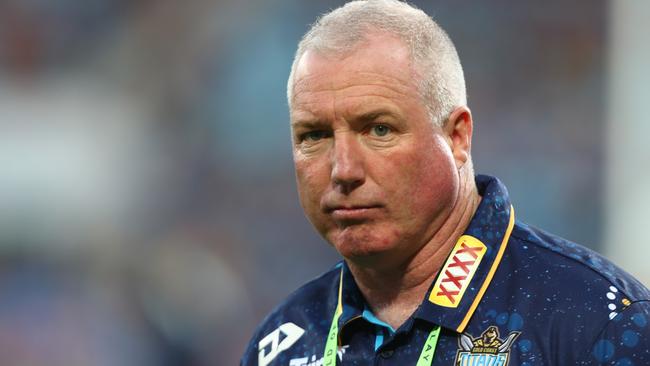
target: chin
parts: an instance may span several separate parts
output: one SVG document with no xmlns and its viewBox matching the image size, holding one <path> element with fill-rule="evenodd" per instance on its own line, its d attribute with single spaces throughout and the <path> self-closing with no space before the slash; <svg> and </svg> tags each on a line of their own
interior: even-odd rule
<svg viewBox="0 0 650 366">
<path fill-rule="evenodd" d="M 339 229 L 330 235 L 328 235 L 328 240 L 344 258 L 352 260 L 360 260 L 373 258 L 389 252 L 397 246 L 396 240 L 392 240 L 387 233 L 383 233 L 380 231 L 375 231 L 369 228 L 351 226 L 343 229 Z"/>
</svg>

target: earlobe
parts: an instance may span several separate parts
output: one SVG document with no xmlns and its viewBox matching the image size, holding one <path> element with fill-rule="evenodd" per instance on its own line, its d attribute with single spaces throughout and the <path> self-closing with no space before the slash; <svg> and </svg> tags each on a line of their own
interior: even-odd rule
<svg viewBox="0 0 650 366">
<path fill-rule="evenodd" d="M 451 150 L 458 169 L 462 168 L 470 159 L 471 143 L 473 127 L 473 122 L 470 109 L 466 106 L 459 106 L 450 115 L 444 127 L 446 133 L 451 143 Z"/>
</svg>

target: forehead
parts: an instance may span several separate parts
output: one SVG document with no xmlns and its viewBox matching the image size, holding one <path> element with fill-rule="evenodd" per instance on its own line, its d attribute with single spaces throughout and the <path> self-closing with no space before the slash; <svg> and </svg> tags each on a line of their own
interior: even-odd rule
<svg viewBox="0 0 650 366">
<path fill-rule="evenodd" d="M 368 97 L 373 96 L 394 98 L 419 95 L 409 50 L 404 43 L 395 36 L 383 33 L 377 33 L 370 35 L 350 52 L 343 55 L 326 55 L 314 50 L 308 50 L 303 54 L 296 67 L 294 79 L 292 104 L 299 108 L 335 95 L 349 97 Z"/>
</svg>

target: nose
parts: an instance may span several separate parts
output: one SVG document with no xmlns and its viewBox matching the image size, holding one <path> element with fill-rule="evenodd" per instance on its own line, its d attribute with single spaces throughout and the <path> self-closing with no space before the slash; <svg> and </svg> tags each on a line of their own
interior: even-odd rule
<svg viewBox="0 0 650 366">
<path fill-rule="evenodd" d="M 335 188 L 340 190 L 344 194 L 348 194 L 365 182 L 365 168 L 361 149 L 354 133 L 344 133 L 334 137 L 334 144 L 331 153 L 332 167 L 331 176 L 331 180 Z"/>
</svg>

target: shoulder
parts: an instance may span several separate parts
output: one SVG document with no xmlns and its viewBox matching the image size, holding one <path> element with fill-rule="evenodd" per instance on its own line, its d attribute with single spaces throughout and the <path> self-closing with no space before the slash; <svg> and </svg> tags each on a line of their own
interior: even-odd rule
<svg viewBox="0 0 650 366">
<path fill-rule="evenodd" d="M 557 285 L 556 291 L 566 290 L 575 293 L 588 292 L 608 303 L 613 302 L 612 295 L 624 306 L 633 302 L 650 300 L 650 291 L 634 277 L 601 255 L 585 247 L 521 222 L 517 222 L 512 233 L 513 240 L 510 252 L 531 267 Z"/>
<path fill-rule="evenodd" d="M 341 263 L 297 289 L 275 308 L 264 318 L 255 331 L 245 351 L 241 365 L 258 365 L 258 359 L 274 359 L 283 351 L 291 347 L 296 347 L 300 342 L 303 336 L 307 331 L 311 335 L 327 332 L 336 302 L 335 294 L 337 293 L 338 279 Z"/>
<path fill-rule="evenodd" d="M 585 247 L 518 221 L 513 229 L 501 263 L 485 300 L 487 321 L 493 322 L 512 331 L 519 331 L 526 346 L 520 357 L 536 357 L 548 361 L 560 358 L 571 364 L 599 364 L 599 360 L 618 360 L 617 355 L 633 354 L 646 345 L 640 339 L 650 339 L 650 318 L 648 314 L 650 307 L 650 291 L 632 276 L 599 254 Z M 636 362 L 642 359 L 625 356 Z"/>
</svg>

